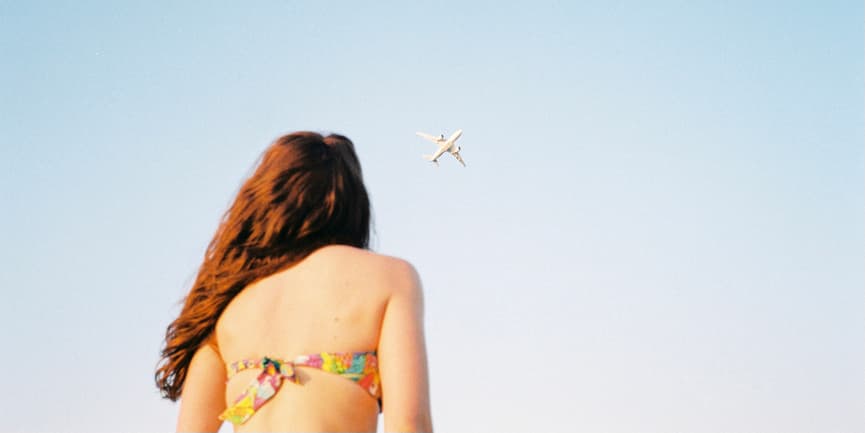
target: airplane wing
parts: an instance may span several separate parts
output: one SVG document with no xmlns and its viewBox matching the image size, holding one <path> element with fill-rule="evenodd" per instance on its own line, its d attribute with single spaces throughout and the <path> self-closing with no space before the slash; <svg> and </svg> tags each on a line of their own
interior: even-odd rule
<svg viewBox="0 0 865 433">
<path fill-rule="evenodd" d="M 459 154 L 460 153 L 452 153 L 453 156 L 465 167 L 466 165 L 464 161 Z"/>
<path fill-rule="evenodd" d="M 431 141 L 437 144 L 439 144 L 439 138 L 422 132 L 417 132 L 416 134 L 421 137 Z"/>
</svg>

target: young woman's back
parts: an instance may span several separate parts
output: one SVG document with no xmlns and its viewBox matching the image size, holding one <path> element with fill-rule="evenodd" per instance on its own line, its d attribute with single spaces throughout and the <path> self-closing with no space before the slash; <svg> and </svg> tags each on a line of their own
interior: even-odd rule
<svg viewBox="0 0 865 433">
<path fill-rule="evenodd" d="M 388 413 L 398 413 L 406 398 L 415 399 L 412 395 L 399 395 L 402 390 L 419 385 L 403 383 L 415 376 L 404 370 L 424 367 L 418 363 L 425 359 L 420 323 L 416 312 L 420 307 L 420 290 L 414 270 L 404 261 L 345 246 L 329 246 L 318 250 L 291 268 L 261 280 L 244 289 L 228 306 L 217 323 L 216 334 L 220 355 L 225 363 L 266 356 L 284 359 L 323 352 L 362 352 L 378 350 L 378 364 L 387 399 Z M 375 431 L 379 411 L 378 402 L 367 391 L 350 380 L 318 369 L 300 367 L 296 369 L 300 384 L 284 383 L 274 397 L 235 431 Z M 227 383 L 225 401 L 228 406 L 258 374 L 258 370 L 241 371 Z M 389 424 L 408 424 L 407 420 L 387 420 L 386 427 L 400 428 Z M 414 360 L 406 350 L 408 344 L 418 353 Z M 391 345 L 398 345 L 399 351 L 390 351 Z M 394 295 L 394 305 L 388 305 Z"/>
<path fill-rule="evenodd" d="M 405 261 L 368 252 L 370 207 L 359 163 L 350 140 L 342 136 L 299 132 L 280 137 L 265 151 L 254 173 L 244 182 L 216 231 L 179 316 L 168 326 L 161 361 L 154 378 L 165 399 L 181 400 L 178 431 L 217 431 L 224 420 L 233 423 L 236 431 L 375 431 L 379 411 L 383 411 L 386 431 L 431 431 L 421 286 L 415 270 Z"/>
</svg>

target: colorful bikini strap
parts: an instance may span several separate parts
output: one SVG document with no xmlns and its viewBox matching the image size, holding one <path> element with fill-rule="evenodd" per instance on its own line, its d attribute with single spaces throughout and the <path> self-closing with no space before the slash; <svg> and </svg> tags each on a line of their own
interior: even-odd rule
<svg viewBox="0 0 865 433">
<path fill-rule="evenodd" d="M 232 364 L 229 369 L 229 377 L 244 369 L 259 367 L 264 369 L 255 379 L 251 381 L 243 393 L 237 398 L 232 406 L 227 409 L 219 416 L 219 420 L 226 420 L 236 425 L 243 424 L 263 405 L 275 394 L 282 384 L 283 379 L 299 384 L 295 371 L 294 363 L 287 361 L 282 361 L 265 357 L 259 361 L 241 361 Z"/>
<path fill-rule="evenodd" d="M 377 357 L 375 352 L 356 352 L 334 353 L 323 352 L 316 354 L 306 355 L 297 357 L 294 361 L 294 365 L 312 367 L 327 372 L 338 374 L 357 383 L 373 397 L 378 400 L 381 396 Z"/>
<path fill-rule="evenodd" d="M 292 361 L 281 360 L 265 357 L 259 360 L 251 359 L 237 361 L 228 366 L 228 379 L 242 371 L 253 368 L 262 368 L 262 372 L 252 381 L 234 403 L 219 416 L 219 420 L 226 420 L 236 425 L 243 424 L 278 391 L 284 379 L 301 385 L 295 373 L 295 367 L 310 367 L 337 374 L 353 381 L 362 387 L 378 401 L 381 411 L 381 393 L 376 352 L 333 353 L 322 352 L 317 354 L 299 356 Z"/>
</svg>

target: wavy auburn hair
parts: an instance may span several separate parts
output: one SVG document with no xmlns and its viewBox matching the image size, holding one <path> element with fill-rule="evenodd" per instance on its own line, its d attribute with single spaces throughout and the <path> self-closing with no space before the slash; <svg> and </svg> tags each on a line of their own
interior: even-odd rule
<svg viewBox="0 0 865 433">
<path fill-rule="evenodd" d="M 217 230 L 207 249 L 193 286 L 183 302 L 181 313 L 167 328 L 160 361 L 155 374 L 155 381 L 163 397 L 176 401 L 180 396 L 190 362 L 195 352 L 211 337 L 218 319 L 230 301 L 250 283 L 291 266 L 322 246 L 340 244 L 368 248 L 370 224 L 370 203 L 362 178 L 360 165 L 351 140 L 340 135 L 323 136 L 313 132 L 296 132 L 279 138 L 263 153 L 254 172 L 242 185 L 235 199 L 223 217 Z"/>
</svg>

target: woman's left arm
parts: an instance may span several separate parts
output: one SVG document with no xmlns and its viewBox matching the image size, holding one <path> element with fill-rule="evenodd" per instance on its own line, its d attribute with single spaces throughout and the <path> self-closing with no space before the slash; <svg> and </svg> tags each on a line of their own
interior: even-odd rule
<svg viewBox="0 0 865 433">
<path fill-rule="evenodd" d="M 222 423 L 217 417 L 226 409 L 225 400 L 225 391 L 226 373 L 225 366 L 221 357 L 213 345 L 205 343 L 195 353 L 189 365 L 181 394 L 179 414 L 176 428 L 178 432 L 217 432 Z"/>
</svg>

